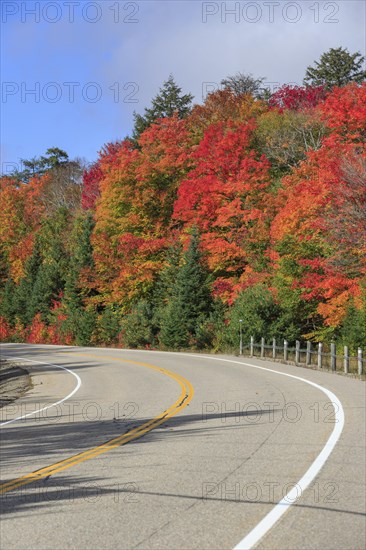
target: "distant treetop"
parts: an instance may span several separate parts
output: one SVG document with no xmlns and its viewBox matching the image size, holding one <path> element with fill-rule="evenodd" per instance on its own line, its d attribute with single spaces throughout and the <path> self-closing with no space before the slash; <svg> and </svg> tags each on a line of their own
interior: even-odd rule
<svg viewBox="0 0 366 550">
<path fill-rule="evenodd" d="M 263 93 L 263 83 L 265 79 L 264 77 L 254 78 L 252 74 L 246 74 L 239 72 L 235 74 L 227 77 L 221 81 L 221 85 L 226 89 L 230 90 L 236 95 L 246 94 L 250 94 L 256 97 L 262 97 Z"/>
<path fill-rule="evenodd" d="M 366 80 L 366 72 L 363 67 L 364 58 L 359 51 L 351 55 L 347 49 L 340 48 L 330 48 L 330 50 L 322 54 L 319 62 L 315 61 L 315 66 L 308 66 L 305 77 L 303 81 L 305 85 L 318 86 L 325 86 L 328 90 L 336 86 L 341 87 L 346 85 L 351 82 L 355 82 L 359 84 Z"/>
<path fill-rule="evenodd" d="M 171 117 L 176 111 L 179 118 L 184 118 L 190 113 L 193 96 L 190 94 L 182 94 L 182 90 L 176 83 L 171 73 L 168 79 L 159 90 L 159 92 L 153 100 L 150 108 L 146 108 L 143 115 L 134 112 L 134 121 L 133 138 L 136 142 L 144 130 L 152 124 L 156 119 Z"/>
</svg>

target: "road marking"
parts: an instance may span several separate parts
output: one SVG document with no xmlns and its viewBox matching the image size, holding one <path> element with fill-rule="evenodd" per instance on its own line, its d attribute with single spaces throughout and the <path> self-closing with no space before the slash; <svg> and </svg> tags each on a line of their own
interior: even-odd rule
<svg viewBox="0 0 366 550">
<path fill-rule="evenodd" d="M 336 395 L 326 388 L 301 377 L 285 373 L 272 369 L 240 361 L 202 355 L 182 353 L 178 352 L 154 352 L 142 350 L 117 350 L 140 353 L 161 353 L 232 363 L 274 373 L 306 383 L 322 391 L 330 400 L 333 406 L 335 417 L 335 425 L 333 430 L 322 450 L 300 480 L 294 486 L 255 527 L 235 546 L 233 550 L 251 550 L 279 520 L 288 509 L 300 498 L 302 494 L 319 473 L 332 452 L 343 430 L 345 420 L 345 416 L 342 404 Z M 60 465 L 68 460 L 76 459 L 81 454 L 56 464 L 52 466 Z M 154 366 L 149 367 L 161 372 L 165 369 Z M 16 487 L 2 490 L 5 485 L 0 489 L 0 494 Z M 33 482 L 35 478 L 30 481 L 24 481 L 21 485 Z M 177 375 L 168 371 L 173 379 Z M 14 483 L 27 477 L 17 479 L 12 481 Z M 40 477 L 46 477 L 50 473 L 46 473 Z M 107 445 L 116 440 L 112 440 L 104 445 Z M 37 474 L 36 471 L 28 476 Z M 109 359 L 119 360 L 116 358 L 107 358 Z M 132 438 L 141 437 L 142 434 Z M 118 446 L 127 442 L 116 444 Z M 47 469 L 37 471 L 40 473 Z M 171 416 L 177 413 L 177 409 Z M 95 451 L 98 447 L 89 451 Z M 300 487 L 300 495 L 297 489 Z M 150 364 L 140 363 L 147 366 Z M 71 466 L 66 465 L 63 469 Z M 133 363 L 140 364 L 136 362 L 128 361 Z M 165 422 L 162 419 L 159 423 Z M 77 354 L 80 355 L 89 355 L 87 354 Z M 140 428 L 144 428 L 143 424 Z"/>
<path fill-rule="evenodd" d="M 17 357 L 12 357 L 13 360 L 26 361 L 38 364 L 43 364 L 62 369 L 68 372 L 74 376 L 77 380 L 77 384 L 73 390 L 67 396 L 62 399 L 55 402 L 44 407 L 31 412 L 10 420 L 0 423 L 0 428 L 6 425 L 29 417 L 46 410 L 50 408 L 58 405 L 62 403 L 74 395 L 78 391 L 82 384 L 80 377 L 75 373 L 69 369 L 65 367 L 42 361 L 38 361 Z"/>
<path fill-rule="evenodd" d="M 255 365 L 249 363 L 233 360 L 194 355 L 196 357 L 228 362 L 246 366 L 257 369 L 271 372 L 301 381 L 318 389 L 324 393 L 330 400 L 334 409 L 335 419 L 335 424 L 332 432 L 322 450 L 303 476 L 294 486 L 256 526 L 235 546 L 233 550 L 251 550 L 279 520 L 291 506 L 301 497 L 303 493 L 319 473 L 335 447 L 343 430 L 345 419 L 344 410 L 340 400 L 334 393 L 320 385 L 305 379 L 301 377 L 285 373 L 272 369 Z M 300 495 L 297 489 L 300 488 Z"/>
<path fill-rule="evenodd" d="M 192 399 L 194 394 L 193 388 L 190 382 L 179 375 L 168 370 L 151 364 L 129 360 L 124 360 L 119 358 L 103 357 L 91 354 L 73 353 L 73 355 L 95 357 L 127 363 L 145 367 L 154 370 L 167 376 L 178 382 L 181 387 L 181 393 L 179 397 L 171 406 L 156 417 L 142 424 L 133 430 L 95 447 L 83 452 L 21 477 L 4 483 L 0 487 L 0 494 L 6 493 L 17 488 L 34 482 L 69 468 L 87 460 L 91 459 L 139 438 L 163 423 L 168 419 L 177 414 L 181 409 L 185 408 Z"/>
<path fill-rule="evenodd" d="M 233 550 L 251 550 L 263 537 L 279 520 L 282 516 L 302 495 L 306 489 L 319 473 L 335 447 L 343 430 L 345 419 L 344 409 L 339 399 L 334 393 L 320 385 L 298 376 L 285 373 L 272 369 L 240 361 L 202 355 L 176 352 L 154 352 L 157 353 L 166 353 L 182 355 L 202 359 L 232 363 L 274 373 L 283 376 L 295 379 L 310 385 L 322 391 L 330 400 L 333 406 L 335 417 L 335 425 L 333 430 L 322 450 L 303 476 L 294 486 L 292 490 L 288 492 L 260 522 L 235 546 Z M 130 351 L 152 353 L 146 350 L 120 350 L 132 352 Z M 300 487 L 300 495 L 297 489 Z"/>
</svg>

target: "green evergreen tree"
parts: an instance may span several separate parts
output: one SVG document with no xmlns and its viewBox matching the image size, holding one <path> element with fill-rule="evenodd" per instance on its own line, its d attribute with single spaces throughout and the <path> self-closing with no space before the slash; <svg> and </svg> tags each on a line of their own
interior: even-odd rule
<svg viewBox="0 0 366 550">
<path fill-rule="evenodd" d="M 68 154 L 63 150 L 57 147 L 52 147 L 47 149 L 46 156 L 41 156 L 40 159 L 44 166 L 46 170 L 58 167 L 62 164 L 68 163 L 69 159 Z"/>
<path fill-rule="evenodd" d="M 182 244 L 178 241 L 166 251 L 165 260 L 165 264 L 152 291 L 151 300 L 154 310 L 154 322 L 157 327 L 160 327 L 165 308 L 171 299 L 177 276 L 182 260 Z"/>
<path fill-rule="evenodd" d="M 43 263 L 38 271 L 35 283 L 33 287 L 27 312 L 28 322 L 30 322 L 37 313 L 41 313 L 43 321 L 47 321 L 50 309 L 53 301 L 58 299 L 60 293 L 64 285 L 64 281 L 62 277 L 57 264 L 53 263 L 51 264 Z"/>
<path fill-rule="evenodd" d="M 4 288 L 9 278 L 9 268 L 8 257 L 4 250 L 0 248 L 0 289 Z"/>
<path fill-rule="evenodd" d="M 17 311 L 15 301 L 14 299 L 16 290 L 16 286 L 13 280 L 9 278 L 6 283 L 2 292 L 0 303 L 0 316 L 6 319 L 10 326 L 14 326 L 15 319 Z"/>
<path fill-rule="evenodd" d="M 35 157 L 31 159 L 21 159 L 23 166 L 23 170 L 19 171 L 17 170 L 11 174 L 11 177 L 23 182 L 28 182 L 32 177 L 41 176 L 48 171 L 69 164 L 69 158 L 67 153 L 61 149 L 56 147 L 53 147 L 46 150 L 45 156 Z"/>
<path fill-rule="evenodd" d="M 225 331 L 225 314 L 227 311 L 227 307 L 219 298 L 214 300 L 213 299 L 212 310 L 208 316 L 198 325 L 196 332 L 196 344 L 198 349 L 212 349 L 217 352 L 223 349 L 223 335 Z"/>
<path fill-rule="evenodd" d="M 123 318 L 121 325 L 124 345 L 133 348 L 144 348 L 158 345 L 158 335 L 163 322 L 166 307 L 172 297 L 174 287 L 179 269 L 182 256 L 182 244 L 179 242 L 167 249 L 165 261 L 165 266 L 160 273 L 157 280 L 148 296 L 144 299 L 137 302 L 130 313 Z"/>
<path fill-rule="evenodd" d="M 361 307 L 356 308 L 353 304 L 348 309 L 347 314 L 342 324 L 340 331 L 340 339 L 343 345 L 349 346 L 350 352 L 356 355 L 358 347 L 366 351 L 366 288 L 363 288 Z"/>
<path fill-rule="evenodd" d="M 97 319 L 96 312 L 92 309 L 88 309 L 86 308 L 79 311 L 74 323 L 76 329 L 75 336 L 75 344 L 79 346 L 86 346 L 91 344 L 93 334 L 95 330 Z"/>
<path fill-rule="evenodd" d="M 224 338 L 224 347 L 239 350 L 239 335 L 241 326 L 243 341 L 244 345 L 248 345 L 252 335 L 257 342 L 262 337 L 270 338 L 277 335 L 273 331 L 272 327 L 279 315 L 279 308 L 274 299 L 270 291 L 262 285 L 258 285 L 249 288 L 240 293 L 229 313 L 229 323 L 226 328 Z"/>
<path fill-rule="evenodd" d="M 102 344 L 110 344 L 115 343 L 117 337 L 121 330 L 121 325 L 120 316 L 118 308 L 107 306 L 100 315 L 98 321 L 98 328 L 97 341 Z"/>
<path fill-rule="evenodd" d="M 130 314 L 126 315 L 122 321 L 123 344 L 130 348 L 145 348 L 155 346 L 157 342 L 156 340 L 153 321 L 154 311 L 151 303 L 145 300 L 141 300 L 136 305 Z"/>
<path fill-rule="evenodd" d="M 41 246 L 38 236 L 37 235 L 32 254 L 25 264 L 25 273 L 18 285 L 13 285 L 9 281 L 10 287 L 8 290 L 8 297 L 12 304 L 11 306 L 13 318 L 10 322 L 13 325 L 18 318 L 22 324 L 26 325 L 32 322 L 33 316 L 31 300 L 33 289 L 37 280 L 38 274 L 42 263 Z"/>
<path fill-rule="evenodd" d="M 170 117 L 177 111 L 179 118 L 183 118 L 187 116 L 191 109 L 191 104 L 194 97 L 190 94 L 182 94 L 181 88 L 176 84 L 172 75 L 170 75 L 167 81 L 163 83 L 163 87 L 159 91 L 156 97 L 152 100 L 152 104 L 150 108 L 146 108 L 143 115 L 134 113 L 134 120 L 133 139 L 136 143 L 140 136 L 146 128 L 150 126 L 153 122 L 159 118 L 165 118 Z"/>
<path fill-rule="evenodd" d="M 66 277 L 64 299 L 64 303 L 71 309 L 77 310 L 81 308 L 83 303 L 84 298 L 91 294 L 90 292 L 80 288 L 79 281 L 81 271 L 85 268 L 93 269 L 94 266 L 93 253 L 91 242 L 91 235 L 95 224 L 91 212 L 79 215 L 74 219 L 70 237 L 69 252 L 70 258 Z"/>
<path fill-rule="evenodd" d="M 183 256 L 183 262 L 177 273 L 176 280 L 172 290 L 172 296 L 165 309 L 163 315 L 160 336 L 160 341 L 165 347 L 173 349 L 185 348 L 198 345 L 197 336 L 200 326 L 208 317 L 212 308 L 212 300 L 209 287 L 210 279 L 204 266 L 202 256 L 199 249 L 199 234 L 194 230 L 188 250 Z"/>
<path fill-rule="evenodd" d="M 346 85 L 351 82 L 355 82 L 360 84 L 366 80 L 366 72 L 363 67 L 364 58 L 359 51 L 351 55 L 347 49 L 340 48 L 330 48 L 330 50 L 322 54 L 319 62 L 315 61 L 315 66 L 308 66 L 304 80 L 304 84 L 314 86 L 324 85 L 327 89 L 331 89 L 335 86 L 341 87 Z"/>
<path fill-rule="evenodd" d="M 32 267 L 33 273 L 32 277 L 26 277 L 30 283 L 30 291 L 28 296 L 27 319 L 28 324 L 37 313 L 41 313 L 44 321 L 48 321 L 49 312 L 53 301 L 59 299 L 60 295 L 64 290 L 68 265 L 68 258 L 65 240 L 69 226 L 69 212 L 64 208 L 60 208 L 54 215 L 47 218 L 43 221 L 41 229 L 37 237 L 37 248 L 40 258 L 33 260 L 35 267 Z M 38 269 L 36 269 L 37 261 L 39 262 Z"/>
<path fill-rule="evenodd" d="M 87 290 L 80 285 L 80 277 L 81 271 L 85 268 L 93 268 L 94 265 L 92 253 L 91 236 L 94 225 L 92 214 L 88 213 L 77 216 L 74 220 L 70 238 L 70 259 L 66 276 L 64 293 L 62 301 L 67 318 L 63 325 L 64 332 L 73 334 L 76 345 L 85 345 L 89 344 L 96 326 L 97 315 L 95 311 L 90 307 L 85 307 L 85 299 L 91 295 L 91 291 Z"/>
</svg>

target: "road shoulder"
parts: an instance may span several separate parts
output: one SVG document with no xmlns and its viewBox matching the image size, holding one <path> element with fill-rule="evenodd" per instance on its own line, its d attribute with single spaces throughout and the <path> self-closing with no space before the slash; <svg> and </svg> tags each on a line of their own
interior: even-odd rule
<svg viewBox="0 0 366 550">
<path fill-rule="evenodd" d="M 30 374 L 24 367 L 13 361 L 0 360 L 0 408 L 10 404 L 25 394 L 32 386 Z"/>
</svg>

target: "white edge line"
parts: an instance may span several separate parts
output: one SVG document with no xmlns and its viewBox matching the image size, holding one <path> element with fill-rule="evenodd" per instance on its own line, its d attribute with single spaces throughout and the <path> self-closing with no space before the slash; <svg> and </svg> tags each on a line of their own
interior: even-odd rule
<svg viewBox="0 0 366 550">
<path fill-rule="evenodd" d="M 338 397 L 331 391 L 315 383 L 298 376 L 281 372 L 276 370 L 251 364 L 245 362 L 204 355 L 182 353 L 177 354 L 191 357 L 220 361 L 232 363 L 274 373 L 301 381 L 318 389 L 324 393 L 330 400 L 334 409 L 335 419 L 335 425 L 331 434 L 320 453 L 303 476 L 294 486 L 254 528 L 235 546 L 233 550 L 251 550 L 275 524 L 289 508 L 293 504 L 300 498 L 306 489 L 319 473 L 332 452 L 343 430 L 345 419 L 344 409 Z M 133 351 L 150 353 L 146 350 L 122 350 L 125 351 Z M 163 352 L 176 354 L 177 352 Z"/>
<path fill-rule="evenodd" d="M 335 424 L 332 432 L 322 450 L 303 476 L 294 486 L 256 526 L 234 547 L 234 550 L 249 550 L 254 547 L 292 505 L 301 497 L 303 493 L 319 473 L 335 447 L 343 430 L 345 419 L 344 411 L 341 402 L 333 392 L 315 383 L 294 375 L 280 372 L 275 370 L 236 361 L 234 362 L 242 364 L 250 367 L 264 369 L 278 374 L 296 379 L 306 383 L 322 391 L 331 400 L 335 415 Z"/>
<path fill-rule="evenodd" d="M 58 365 L 42 361 L 37 361 L 18 357 L 10 356 L 9 359 L 12 360 L 26 361 L 38 364 L 43 364 L 62 369 L 68 372 L 74 376 L 77 380 L 77 384 L 73 390 L 73 391 L 63 398 L 55 402 L 44 407 L 18 417 L 17 418 L 0 423 L 0 428 L 8 424 L 21 420 L 58 405 L 62 403 L 74 395 L 78 390 L 81 386 L 82 382 L 79 376 L 71 370 L 65 367 Z"/>
<path fill-rule="evenodd" d="M 298 376 L 285 373 L 272 369 L 244 362 L 204 355 L 180 353 L 178 351 L 178 355 L 227 362 L 250 367 L 255 369 L 267 371 L 301 381 L 318 389 L 324 393 L 330 400 L 333 406 L 335 417 L 335 425 L 333 430 L 322 450 L 303 476 L 294 486 L 254 528 L 235 546 L 233 550 L 250 550 L 275 524 L 289 508 L 293 504 L 300 498 L 302 494 L 319 473 L 332 452 L 343 430 L 345 419 L 344 410 L 340 401 L 334 393 L 327 389 L 315 383 Z M 53 365 L 49 363 L 44 363 L 64 369 L 74 375 L 78 380 L 78 385 L 68 396 L 58 402 L 39 410 L 2 424 L 0 426 L 26 417 L 58 404 L 64 401 L 73 395 L 81 385 L 81 381 L 78 375 L 67 369 L 58 365 Z M 129 351 L 151 353 L 147 350 L 122 350 L 118 349 L 118 351 Z M 41 361 L 32 361 L 36 363 L 41 363 Z M 106 350 L 107 348 L 97 348 Z M 168 354 L 173 352 L 163 352 Z"/>
</svg>

